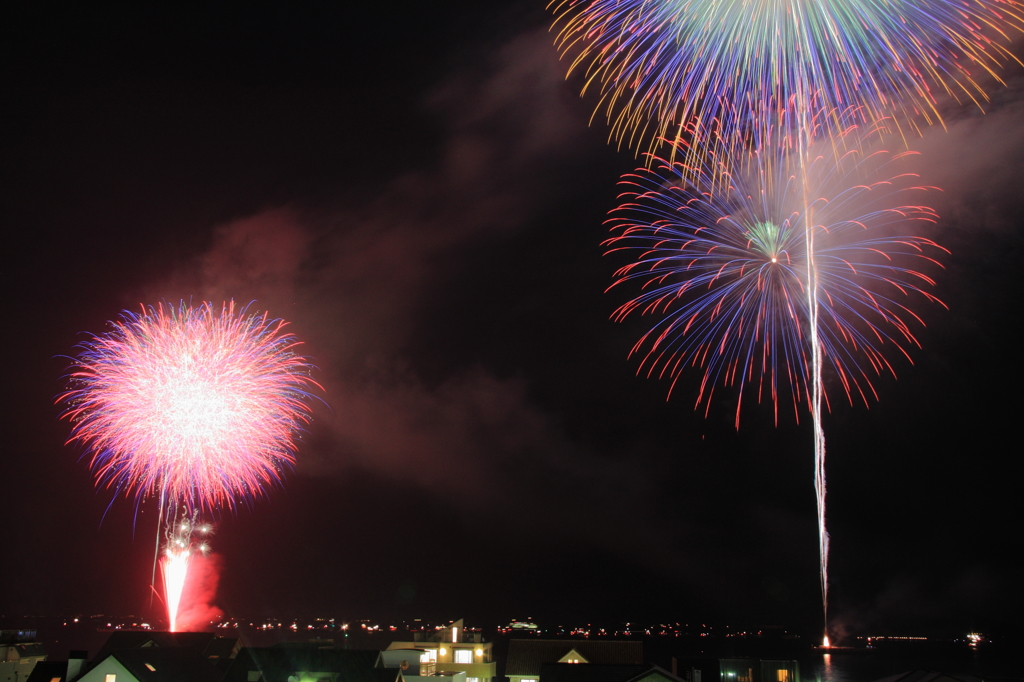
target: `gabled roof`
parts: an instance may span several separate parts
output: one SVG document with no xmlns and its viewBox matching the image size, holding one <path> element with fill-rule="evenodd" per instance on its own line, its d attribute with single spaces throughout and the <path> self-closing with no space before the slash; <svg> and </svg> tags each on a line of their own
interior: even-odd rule
<svg viewBox="0 0 1024 682">
<path fill-rule="evenodd" d="M 571 650 L 558 659 L 558 663 L 571 663 L 575 664 L 582 663 L 590 663 L 590 661 L 574 647 Z"/>
<path fill-rule="evenodd" d="M 199 651 L 203 650 L 216 635 L 208 632 L 156 632 L 149 630 L 115 630 L 106 640 L 96 653 L 93 659 L 96 664 L 119 649 L 135 649 L 154 646 L 193 646 Z"/>
<path fill-rule="evenodd" d="M 543 663 L 540 670 L 540 682 L 627 682 L 651 670 L 652 666 L 641 664 L 580 664 L 558 663 Z"/>
<path fill-rule="evenodd" d="M 198 651 L 203 652 L 217 636 L 213 633 L 203 632 L 180 632 L 171 634 L 178 646 L 192 646 Z"/>
<path fill-rule="evenodd" d="M 178 632 L 125 630 L 112 632 L 107 640 L 99 650 L 93 660 L 94 664 L 106 659 L 114 651 L 152 647 L 169 648 L 187 646 L 195 649 L 206 657 L 212 656 L 227 657 L 237 642 L 237 638 L 223 638 L 213 633 L 199 632 Z"/>
<path fill-rule="evenodd" d="M 207 644 L 202 651 L 203 655 L 209 659 L 217 658 L 218 659 L 225 659 L 229 658 L 234 654 L 239 643 L 238 638 L 224 637 L 217 636 Z"/>
<path fill-rule="evenodd" d="M 214 666 L 210 663 L 194 647 L 146 647 L 115 651 L 111 655 L 120 663 L 140 682 L 220 682 L 221 675 Z"/>
<path fill-rule="evenodd" d="M 640 675 L 631 679 L 629 682 L 684 682 L 682 678 L 656 665 L 650 665 L 648 670 Z"/>
<path fill-rule="evenodd" d="M 608 664 L 643 664 L 643 645 L 642 641 L 624 640 L 614 641 L 592 640 L 578 640 L 512 639 L 509 644 L 505 675 L 539 675 L 542 663 L 555 663 L 574 649 L 590 663 L 578 665 Z"/>
<path fill-rule="evenodd" d="M 541 666 L 540 682 L 684 682 L 678 677 L 654 664 L 589 664 L 545 663 Z"/>
<path fill-rule="evenodd" d="M 107 640 L 97 652 L 93 660 L 97 662 L 104 660 L 115 650 L 130 649 L 155 646 L 168 647 L 178 646 L 174 634 L 169 632 L 129 630 L 111 632 Z"/>
<path fill-rule="evenodd" d="M 300 672 L 324 672 L 339 673 L 342 682 L 395 682 L 400 679 L 400 670 L 375 667 L 380 655 L 378 650 L 358 650 L 324 649 L 305 646 L 286 646 L 288 647 L 243 648 L 232 663 L 224 677 L 224 682 L 247 682 L 250 671 L 263 671 L 262 680 L 273 682 L 277 680 L 287 680 L 288 676 Z"/>
</svg>

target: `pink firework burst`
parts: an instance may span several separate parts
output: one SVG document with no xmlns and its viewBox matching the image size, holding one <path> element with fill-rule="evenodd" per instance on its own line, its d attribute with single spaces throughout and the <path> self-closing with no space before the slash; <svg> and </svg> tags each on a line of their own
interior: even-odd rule
<svg viewBox="0 0 1024 682">
<path fill-rule="evenodd" d="M 98 483 L 139 498 L 155 493 L 193 509 L 232 508 L 240 500 L 262 496 L 294 462 L 295 438 L 309 418 L 310 388 L 319 386 L 310 376 L 311 364 L 295 351 L 299 343 L 292 334 L 282 332 L 285 322 L 235 309 L 233 300 L 216 309 L 212 304 L 144 307 L 141 313 L 124 312 L 111 331 L 83 342 L 71 374 L 69 390 L 57 398 L 67 406 L 63 416 L 74 424 L 70 440 L 82 442 L 91 454 L 90 464 Z"/>
</svg>

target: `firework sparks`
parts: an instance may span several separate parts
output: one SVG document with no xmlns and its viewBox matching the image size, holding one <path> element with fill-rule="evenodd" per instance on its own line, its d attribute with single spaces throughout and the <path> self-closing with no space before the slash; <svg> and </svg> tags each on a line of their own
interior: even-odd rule
<svg viewBox="0 0 1024 682">
<path fill-rule="evenodd" d="M 183 591 L 186 584 L 193 556 L 197 553 L 206 554 L 209 550 L 208 537 L 212 529 L 208 524 L 199 523 L 194 517 L 171 523 L 171 529 L 168 533 L 164 554 L 160 562 L 165 588 L 165 595 L 170 632 L 178 632 L 178 619 Z"/>
<path fill-rule="evenodd" d="M 70 389 L 58 398 L 67 406 L 63 415 L 74 423 L 70 440 L 85 444 L 97 483 L 141 500 L 150 495 L 158 495 L 160 523 L 167 522 L 162 558 L 158 531 L 156 552 L 162 569 L 171 631 L 177 627 L 177 615 L 192 556 L 207 547 L 196 539 L 210 531 L 195 521 L 198 511 L 235 507 L 239 502 L 262 496 L 294 462 L 295 438 L 309 418 L 310 387 L 319 387 L 309 376 L 311 365 L 296 352 L 297 340 L 283 330 L 285 322 L 236 310 L 231 301 L 217 311 L 212 304 L 149 307 L 138 313 L 124 312 L 111 331 L 84 341 L 70 377 Z"/>
<path fill-rule="evenodd" d="M 822 600 L 827 624 L 829 539 L 825 523 L 825 446 L 821 420 L 822 402 L 828 405 L 822 373 L 830 369 L 850 403 L 877 398 L 872 378 L 896 371 L 885 355 L 889 348 L 910 360 L 909 348 L 919 346 L 911 325 L 922 321 L 911 309 L 914 299 L 942 303 L 925 289 L 935 283 L 916 264 L 939 265 L 932 255 L 946 251 L 929 239 L 903 233 L 911 222 L 933 223 L 937 217 L 931 209 L 916 203 L 901 203 L 930 188 L 915 186 L 916 174 L 895 172 L 896 158 L 881 150 L 865 154 L 858 145 L 834 144 L 811 156 L 812 163 L 756 152 L 745 162 L 693 167 L 660 159 L 624 179 L 625 200 L 610 220 L 615 236 L 606 242 L 610 252 L 635 252 L 637 260 L 617 270 L 614 286 L 640 280 L 641 293 L 618 308 L 613 317 L 620 321 L 634 314 L 652 315 L 658 320 L 631 351 L 642 355 L 640 371 L 671 379 L 670 394 L 688 367 L 703 373 L 695 404 L 709 410 L 716 387 L 736 390 L 735 424 L 738 429 L 745 395 L 773 402 L 776 424 L 781 399 L 787 392 L 797 421 L 802 402 L 809 408 L 814 429 L 816 494 Z"/>
<path fill-rule="evenodd" d="M 824 109 L 861 108 L 866 121 L 877 121 L 891 115 L 909 121 L 939 119 L 936 93 L 978 103 L 987 99 L 981 81 L 997 74 L 1013 58 L 1008 46 L 1024 25 L 1024 5 L 1018 0 L 832 0 L 810 3 L 769 0 L 764 2 L 707 0 L 562 0 L 549 3 L 555 13 L 559 47 L 571 60 L 570 71 L 581 71 L 585 78 L 584 91 L 595 87 L 602 94 L 595 115 L 604 111 L 614 138 L 629 145 L 675 137 L 688 126 L 735 131 L 755 120 L 770 120 L 770 113 L 796 97 L 804 102 L 816 96 Z"/>
<path fill-rule="evenodd" d="M 642 355 L 641 372 L 671 379 L 670 393 L 688 366 L 703 372 L 695 404 L 709 408 L 716 387 L 734 387 L 737 393 L 736 427 L 745 395 L 774 402 L 777 421 L 779 405 L 787 394 L 797 419 L 800 404 L 811 402 L 811 311 L 806 297 L 808 260 L 807 230 L 816 235 L 815 259 L 821 309 L 815 327 L 825 363 L 836 376 L 848 401 L 868 403 L 876 396 L 872 377 L 895 371 L 885 354 L 886 347 L 909 358 L 909 348 L 918 345 L 911 325 L 921 321 L 911 309 L 912 298 L 940 302 L 925 289 L 935 283 L 912 263 L 938 264 L 931 254 L 945 251 L 929 239 L 900 232 L 911 222 L 933 223 L 938 216 L 928 207 L 908 202 L 929 189 L 915 185 L 916 174 L 896 172 L 903 155 L 829 147 L 820 151 L 807 172 L 813 224 L 808 225 L 799 175 L 787 161 L 753 155 L 748 163 L 695 168 L 659 159 L 623 179 L 624 201 L 609 220 L 615 235 L 605 243 L 611 253 L 635 253 L 637 258 L 617 271 L 613 288 L 635 280 L 642 283 L 641 292 L 614 312 L 618 322 L 634 314 L 655 316 L 658 322 L 639 341 L 631 352 Z"/>
<path fill-rule="evenodd" d="M 294 463 L 295 436 L 308 419 L 309 388 L 316 385 L 309 375 L 310 365 L 294 351 L 299 342 L 282 330 L 284 323 L 259 315 L 237 314 L 231 301 L 217 312 L 211 304 L 150 307 L 141 314 L 125 312 L 109 333 L 86 340 L 71 376 L 72 388 L 59 398 L 68 406 L 63 415 L 74 423 L 71 439 L 84 443 L 92 455 L 90 464 L 98 483 L 140 498 L 157 492 L 192 509 L 233 508 L 238 500 L 258 497 L 279 481 L 282 471 Z"/>
<path fill-rule="evenodd" d="M 669 161 L 648 157 L 674 175 L 675 193 L 637 171 L 635 205 L 657 217 L 650 223 L 623 222 L 614 246 L 643 250 L 637 262 L 619 272 L 619 282 L 645 278 L 645 293 L 618 309 L 619 319 L 637 310 L 664 318 L 633 350 L 647 349 L 642 366 L 676 381 L 688 363 L 705 371 L 697 402 L 710 401 L 716 385 L 738 386 L 737 424 L 745 390 L 756 384 L 758 397 L 768 394 L 778 408 L 780 385 L 788 385 L 795 411 L 806 400 L 814 428 L 815 481 L 818 503 L 822 593 L 827 629 L 828 539 L 824 524 L 825 440 L 820 417 L 827 400 L 823 371 L 832 368 L 850 401 L 874 394 L 870 376 L 893 371 L 881 348 L 890 345 L 909 357 L 906 346 L 917 345 L 907 321 L 916 317 L 903 302 L 908 295 L 932 296 L 919 287 L 932 282 L 919 272 L 891 264 L 939 248 L 926 239 L 882 237 L 856 245 L 837 241 L 845 220 L 869 230 L 879 217 L 932 220 L 930 209 L 911 205 L 842 218 L 843 203 L 885 183 L 846 187 L 831 204 L 817 195 L 827 174 L 812 150 L 825 139 L 835 144 L 847 134 L 849 118 L 871 129 L 889 119 L 912 128 L 940 120 L 939 96 L 983 104 L 985 82 L 1016 58 L 1008 49 L 1024 25 L 1024 1 L 1013 0 L 825 0 L 821 2 L 693 0 L 552 0 L 560 50 L 584 79 L 583 91 L 600 91 L 596 113 L 606 116 L 614 139 L 631 146 L 670 144 Z M 753 149 L 760 158 L 752 176 L 736 162 Z M 859 256 L 883 256 L 889 263 L 846 258 L 844 248 Z M 784 174 L 771 167 L 773 157 L 783 158 Z M 713 219 L 699 227 L 686 221 Z M 850 162 L 836 158 L 838 170 Z"/>
</svg>

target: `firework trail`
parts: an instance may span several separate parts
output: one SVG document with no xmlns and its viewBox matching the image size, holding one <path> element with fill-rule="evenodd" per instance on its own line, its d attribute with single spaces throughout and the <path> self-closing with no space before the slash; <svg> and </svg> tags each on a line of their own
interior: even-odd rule
<svg viewBox="0 0 1024 682">
<path fill-rule="evenodd" d="M 168 529 L 164 554 L 160 561 L 165 589 L 165 596 L 169 619 L 169 629 L 172 633 L 177 631 L 179 609 L 192 558 L 197 553 L 204 554 L 209 551 L 208 539 L 211 529 L 209 525 L 200 523 L 192 516 L 170 524 Z"/>
<path fill-rule="evenodd" d="M 622 178 L 622 202 L 609 219 L 613 236 L 605 242 L 610 254 L 629 254 L 633 260 L 617 270 L 612 288 L 636 283 L 641 291 L 615 311 L 613 320 L 647 314 L 656 320 L 630 352 L 641 357 L 639 372 L 670 380 L 669 395 L 688 370 L 702 375 L 694 406 L 708 412 L 716 389 L 727 388 L 736 393 L 735 424 L 738 429 L 744 401 L 771 402 L 777 424 L 781 406 L 799 421 L 802 406 L 810 411 L 815 429 L 815 468 L 823 600 L 826 610 L 828 538 L 825 528 L 824 438 L 819 426 L 822 403 L 829 407 L 820 372 L 824 369 L 837 378 L 846 402 L 868 404 L 877 397 L 873 382 L 879 375 L 896 373 L 886 354 L 906 356 L 918 343 L 911 325 L 924 324 L 911 308 L 920 301 L 942 303 L 927 290 L 935 282 L 921 270 L 939 265 L 934 256 L 946 251 L 929 239 L 908 234 L 914 223 L 934 223 L 937 214 L 917 201 L 929 188 L 916 185 L 917 176 L 902 169 L 908 155 L 869 150 L 853 129 L 840 139 L 809 150 L 807 165 L 800 154 L 788 155 L 769 148 L 740 159 L 714 159 L 699 168 L 653 156 L 648 166 Z"/>
<path fill-rule="evenodd" d="M 803 189 L 805 311 L 809 332 L 810 358 L 803 363 L 805 387 L 813 421 L 823 604 L 827 621 L 827 569 L 828 539 L 824 523 L 824 433 L 821 426 L 822 402 L 827 401 L 822 377 L 823 363 L 837 364 L 819 337 L 823 273 L 817 263 L 814 231 L 816 203 L 808 186 L 815 183 L 811 148 L 822 139 L 842 136 L 843 121 L 820 115 L 825 112 L 855 112 L 861 124 L 876 125 L 889 118 L 914 128 L 940 119 L 937 94 L 980 105 L 985 99 L 984 80 L 999 80 L 998 71 L 1011 60 L 1021 62 L 1008 50 L 1014 36 L 1024 28 L 1024 2 L 1015 0 L 835 0 L 807 3 L 790 0 L 551 0 L 561 53 L 584 78 L 584 93 L 594 88 L 601 94 L 594 116 L 603 112 L 611 127 L 610 137 L 631 146 L 670 144 L 669 163 L 680 149 L 689 167 L 680 171 L 680 178 L 721 196 L 731 178 L 715 161 L 753 150 L 767 151 L 757 138 L 775 134 L 796 148 L 797 173 Z"/>
<path fill-rule="evenodd" d="M 762 121 L 792 98 L 816 96 L 824 109 L 840 110 L 858 106 L 868 123 L 892 116 L 907 122 L 940 120 L 936 94 L 981 104 L 986 98 L 983 81 L 994 78 L 1007 62 L 1017 61 L 1008 48 L 1016 34 L 1024 28 L 1024 3 L 1016 0 L 829 0 L 814 3 L 782 0 L 554 0 L 548 5 L 556 15 L 557 45 L 570 62 L 569 71 L 584 74 L 584 92 L 594 88 L 601 94 L 594 116 L 601 112 L 611 125 L 611 137 L 630 146 L 676 138 L 690 126 L 732 134 L 748 126 L 751 120 Z"/>
<path fill-rule="evenodd" d="M 74 423 L 69 441 L 78 441 L 86 447 L 97 484 L 140 500 L 152 495 L 159 497 L 159 518 L 170 525 L 164 574 L 167 585 L 176 584 L 175 571 L 187 574 L 187 553 L 182 561 L 174 544 L 181 539 L 172 528 L 179 510 L 193 523 L 196 512 L 228 508 L 264 495 L 294 462 L 295 438 L 309 418 L 310 389 L 318 386 L 309 376 L 311 365 L 296 352 L 298 341 L 283 329 L 285 322 L 235 309 L 233 301 L 216 310 L 212 304 L 144 307 L 140 313 L 124 312 L 111 331 L 84 341 L 71 373 L 69 390 L 57 398 L 67 406 L 63 415 Z"/>
</svg>

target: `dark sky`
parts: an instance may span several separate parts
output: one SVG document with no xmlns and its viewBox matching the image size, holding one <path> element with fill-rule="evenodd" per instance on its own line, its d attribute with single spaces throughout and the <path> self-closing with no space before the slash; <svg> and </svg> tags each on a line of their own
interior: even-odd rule
<svg viewBox="0 0 1024 682">
<path fill-rule="evenodd" d="M 262 9 L 29 10 L 3 19 L 2 195 L 5 382 L 0 507 L 0 613 L 135 613 L 146 609 L 155 509 L 97 491 L 54 401 L 74 345 L 125 309 L 162 300 L 234 298 L 289 320 L 319 369 L 325 402 L 300 446 L 297 469 L 268 498 L 219 518 L 215 549 L 224 565 L 218 604 L 230 615 L 468 618 L 482 623 L 531 616 L 546 621 L 658 619 L 820 629 L 811 436 L 807 423 L 773 426 L 769 407 L 750 406 L 737 433 L 729 395 L 717 399 L 708 419 L 692 410 L 700 376 L 685 378 L 667 403 L 667 383 L 638 378 L 627 354 L 645 323 L 607 320 L 620 300 L 604 292 L 614 267 L 599 247 L 619 175 L 637 165 L 632 153 L 606 144 L 607 131 L 557 59 L 542 2 L 368 6 L 351 15 L 342 2 Z M 926 307 L 914 366 L 894 358 L 899 378 L 878 380 L 879 402 L 869 409 L 837 403 L 826 419 L 834 628 L 858 634 L 951 632 L 1012 627 L 1021 609 L 1019 503 L 1024 205 L 1024 79 L 1014 70 L 983 117 L 977 109 L 950 107 L 947 124 L 909 142 L 924 153 L 924 180 L 946 190 L 934 201 L 944 218 L 931 236 L 952 250 L 935 292 L 950 308 Z"/>
</svg>

